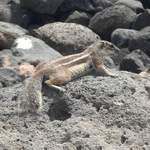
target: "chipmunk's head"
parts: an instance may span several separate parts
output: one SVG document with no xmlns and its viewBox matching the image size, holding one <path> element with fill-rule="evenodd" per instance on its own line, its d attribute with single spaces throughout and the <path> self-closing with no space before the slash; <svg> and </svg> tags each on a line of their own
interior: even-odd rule
<svg viewBox="0 0 150 150">
<path fill-rule="evenodd" d="M 110 56 L 114 54 L 115 53 L 119 53 L 119 51 L 120 51 L 118 47 L 117 47 L 113 44 L 110 42 L 102 40 L 100 40 L 96 42 L 91 45 L 88 49 L 88 51 L 92 52 L 96 52 L 99 56 Z"/>
<path fill-rule="evenodd" d="M 111 51 L 118 50 L 118 49 L 115 45 L 110 42 L 102 40 L 99 41 L 93 44 L 96 45 L 94 47 L 100 50 L 106 50 L 109 51 L 107 50 Z"/>
</svg>

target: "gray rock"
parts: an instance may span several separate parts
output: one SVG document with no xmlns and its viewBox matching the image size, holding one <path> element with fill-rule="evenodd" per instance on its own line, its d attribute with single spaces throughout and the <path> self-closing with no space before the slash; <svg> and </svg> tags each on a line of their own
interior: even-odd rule
<svg viewBox="0 0 150 150">
<path fill-rule="evenodd" d="M 13 70 L 15 69 L 7 68 L 0 68 L 0 82 L 1 88 L 11 86 L 14 84 L 15 84 L 21 81 L 21 78 L 17 72 L 18 71 Z"/>
<path fill-rule="evenodd" d="M 143 3 L 144 7 L 145 8 L 150 8 L 150 1 L 148 0 L 139 0 Z"/>
<path fill-rule="evenodd" d="M 142 3 L 138 0 L 119 0 L 114 4 L 117 5 L 124 5 L 130 8 L 136 12 L 139 13 L 144 11 L 144 9 Z"/>
<path fill-rule="evenodd" d="M 46 44 L 45 43 L 45 42 L 41 40 L 31 36 L 25 35 L 20 37 L 15 40 L 11 48 L 13 54 L 19 63 L 20 62 L 27 62 L 35 65 L 36 64 L 42 61 L 46 61 L 55 59 L 62 56 L 62 55 Z"/>
<path fill-rule="evenodd" d="M 13 55 L 11 50 L 9 49 L 5 49 L 1 51 L 0 52 L 0 67 L 8 67 L 15 66 L 20 62 L 17 62 L 17 61 Z"/>
<path fill-rule="evenodd" d="M 125 70 L 131 72 L 139 73 L 143 71 L 148 67 L 150 63 L 150 59 L 143 51 L 139 50 L 135 50 L 133 51 L 125 57 L 124 58 L 120 64 L 120 70 Z"/>
<path fill-rule="evenodd" d="M 17 25 L 11 23 L 1 22 L 0 23 L 0 49 L 10 48 L 14 40 L 20 36 L 24 35 L 28 33 L 28 31 Z"/>
<path fill-rule="evenodd" d="M 81 10 L 87 12 L 95 12 L 100 11 L 108 7 L 112 6 L 112 2 L 108 0 L 65 0 L 61 6 L 60 7 L 58 11 L 61 12 L 66 12 L 76 10 Z"/>
<path fill-rule="evenodd" d="M 129 49 L 131 50 L 140 49 L 144 51 L 149 57 L 150 55 L 150 29 L 148 26 L 147 28 L 142 30 L 135 35 L 137 36 L 132 37 L 132 38 L 129 42 Z"/>
<path fill-rule="evenodd" d="M 140 31 L 149 33 L 150 31 L 150 26 L 148 26 L 144 28 L 140 30 Z"/>
<path fill-rule="evenodd" d="M 118 28 L 129 28 L 131 24 L 136 17 L 136 13 L 134 11 L 127 7 L 123 5 L 116 5 L 105 9 L 102 11 L 97 13 L 91 18 L 90 22 L 89 27 L 101 36 L 106 39 L 110 39 L 110 36 L 113 31 Z"/>
<path fill-rule="evenodd" d="M 117 2 L 119 0 L 108 0 L 113 3 L 113 4 Z"/>
<path fill-rule="evenodd" d="M 31 17 L 30 18 L 31 12 L 30 14 L 27 10 L 20 8 L 22 7 L 18 6 L 20 5 L 13 2 L 7 4 L 1 3 L 0 4 L 0 21 L 8 22 L 17 24 L 23 27 L 27 27 L 29 25 Z"/>
<path fill-rule="evenodd" d="M 100 119 L 99 121 L 110 127 L 115 126 L 119 128 L 125 128 L 134 131 L 139 132 L 139 130 L 146 130 L 149 126 L 149 122 L 147 122 L 149 118 L 150 113 L 149 109 L 150 105 L 149 100 L 150 93 L 146 89 L 150 89 L 150 82 L 148 77 L 144 79 L 145 78 L 140 78 L 137 74 L 133 74 L 126 72 L 114 72 L 117 74 L 117 78 L 105 77 L 97 77 L 95 78 L 90 76 L 84 77 L 80 79 L 73 82 L 68 83 L 65 87 L 67 92 L 66 94 L 67 100 L 65 97 L 64 100 L 68 106 L 69 113 L 70 113 L 74 116 L 91 116 L 95 113 L 95 116 Z M 90 115 L 91 108 L 85 107 L 87 104 L 92 106 L 96 108 L 97 113 L 93 111 Z M 53 101 L 57 103 L 62 102 L 59 100 Z M 89 111 L 86 110 L 89 109 Z"/>
<path fill-rule="evenodd" d="M 148 9 L 143 12 L 144 13 L 139 14 L 135 21 L 133 22 L 132 27 L 134 29 L 139 30 L 145 27 L 150 26 L 150 9 Z"/>
<path fill-rule="evenodd" d="M 59 6 L 61 5 L 64 0 L 46 0 L 48 1 L 42 0 L 35 0 L 37 1 L 33 0 L 20 0 L 20 3 L 22 7 L 26 8 L 38 13 L 43 14 L 54 14 Z"/>
<path fill-rule="evenodd" d="M 81 24 L 81 25 L 88 26 L 90 18 L 91 18 L 91 15 L 87 13 L 79 11 L 75 11 L 69 15 L 65 21 L 66 22 Z"/>
<path fill-rule="evenodd" d="M 150 107 L 149 98 L 150 94 L 147 89 L 150 89 L 150 82 L 148 78 L 140 78 L 135 74 L 124 72 L 117 72 L 118 77 L 114 78 L 108 77 L 99 77 L 87 76 L 68 83 L 65 87 L 67 91 L 65 98 L 55 97 L 44 97 L 44 111 L 37 115 L 33 114 L 22 114 L 18 113 L 19 109 L 18 104 L 22 100 L 17 98 L 20 93 L 24 91 L 22 83 L 14 85 L 15 86 L 0 89 L 1 104 L 0 107 L 0 117 L 1 137 L 0 145 L 2 148 L 13 149 L 38 149 L 67 150 L 65 149 L 74 150 L 78 149 L 93 150 L 98 150 L 102 149 L 107 150 L 114 150 L 145 149 L 143 148 L 149 149 L 150 129 L 149 121 L 150 111 Z M 68 108 L 69 118 L 64 119 L 66 107 Z M 45 107 L 48 107 L 50 111 L 48 113 Z M 67 105 L 61 105 L 63 101 Z M 48 93 L 52 92 L 49 88 Z M 52 117 L 54 121 L 51 121 Z"/>
<path fill-rule="evenodd" d="M 38 37 L 45 41 L 47 43 L 52 47 L 62 53 L 67 54 L 74 53 L 82 51 L 88 46 L 99 39 L 101 38 L 91 30 L 88 28 L 78 24 L 73 23 L 69 23 L 55 22 L 57 23 L 53 23 L 45 25 L 37 29 L 33 30 L 33 34 Z"/>
<path fill-rule="evenodd" d="M 11 2 L 12 1 L 12 2 L 16 2 L 16 0 L 2 0 L 0 2 L 0 4 L 7 4 Z"/>
<path fill-rule="evenodd" d="M 113 43 L 120 48 L 123 48 L 128 47 L 129 43 L 130 40 L 135 36 L 136 36 L 137 33 L 138 35 L 138 31 L 131 29 L 123 29 L 119 28 L 115 30 L 114 30 L 111 35 L 111 42 Z"/>
</svg>

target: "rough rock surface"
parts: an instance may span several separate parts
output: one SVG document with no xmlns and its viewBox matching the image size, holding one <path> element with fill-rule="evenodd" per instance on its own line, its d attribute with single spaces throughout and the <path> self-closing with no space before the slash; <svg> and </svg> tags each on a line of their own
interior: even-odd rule
<svg viewBox="0 0 150 150">
<path fill-rule="evenodd" d="M 8 3 L 0 3 L 0 20 L 3 21 L 17 24 L 23 27 L 27 27 L 29 25 L 31 17 L 31 13 L 28 13 L 30 12 L 26 10 L 21 8 L 20 5 L 16 4 L 16 3 L 12 1 Z"/>
<path fill-rule="evenodd" d="M 30 9 L 35 12 L 43 14 L 54 14 L 59 6 L 61 5 L 64 0 L 45 0 L 47 1 L 43 0 L 35 0 L 37 1 L 33 0 L 20 0 L 21 4 L 21 6 L 25 8 Z"/>
<path fill-rule="evenodd" d="M 138 31 L 131 29 L 123 29 L 119 28 L 115 30 L 114 30 L 112 34 L 111 35 L 111 42 L 113 43 L 120 48 L 127 47 L 128 47 L 129 43 L 130 40 L 135 36 L 136 36 L 137 33 L 138 35 Z"/>
<path fill-rule="evenodd" d="M 90 18 L 91 18 L 91 15 L 87 13 L 79 11 L 75 11 L 69 15 L 65 21 L 66 22 L 68 22 L 80 24 L 86 26 L 88 26 Z"/>
<path fill-rule="evenodd" d="M 136 17 L 136 13 L 132 10 L 126 6 L 122 5 L 114 5 L 114 6 L 104 9 L 104 10 L 97 13 L 91 18 L 90 22 L 89 27 L 97 33 L 102 37 L 108 39 L 110 38 L 110 35 L 115 29 L 120 28 L 129 28 L 131 24 L 135 18 Z"/>
<path fill-rule="evenodd" d="M 143 12 L 144 13 L 139 14 L 139 15 L 133 23 L 132 28 L 138 30 L 139 30 L 145 27 L 150 26 L 150 9 L 148 9 Z"/>
<path fill-rule="evenodd" d="M 0 144 L 3 149 L 52 149 L 67 150 L 65 149 L 73 150 L 78 149 L 97 150 L 101 149 L 108 150 L 126 150 L 131 149 L 135 150 L 142 149 L 149 149 L 150 127 L 149 119 L 150 115 L 150 104 L 149 100 L 150 96 L 150 82 L 148 78 L 141 78 L 134 74 L 124 72 L 120 72 L 116 78 L 104 77 L 97 77 L 87 76 L 69 83 L 64 87 L 68 90 L 64 97 L 58 97 L 54 93 L 49 91 L 48 93 L 52 93 L 56 96 L 49 98 L 45 95 L 43 113 L 38 115 L 24 114 L 20 115 L 17 113 L 18 109 L 18 104 L 19 102 L 17 98 L 23 89 L 22 84 L 17 84 L 11 87 L 0 89 L 1 103 L 0 108 L 0 126 L 1 130 L 0 139 Z"/>
<path fill-rule="evenodd" d="M 37 29 L 33 30 L 33 35 L 34 35 L 40 38 L 50 45 L 52 47 L 62 53 L 68 54 L 70 53 L 74 53 L 82 51 L 88 46 L 99 39 L 101 38 L 91 30 L 86 27 L 73 23 L 69 23 L 57 22 L 55 23 L 47 24 Z"/>
<path fill-rule="evenodd" d="M 5 4 L 14 3 L 19 4 L 19 0 L 1 0 L 0 3 L 1 4 Z"/>
<path fill-rule="evenodd" d="M 60 7 L 58 11 L 63 12 L 71 11 L 76 10 L 81 10 L 87 12 L 94 12 L 101 11 L 106 8 L 112 6 L 112 2 L 108 0 L 64 0 L 63 4 Z"/>
<path fill-rule="evenodd" d="M 140 0 L 143 4 L 144 8 L 150 8 L 150 1 L 148 0 Z"/>
<path fill-rule="evenodd" d="M 130 8 L 136 12 L 139 13 L 143 11 L 144 11 L 144 9 L 142 3 L 138 0 L 119 0 L 114 4 L 120 5 L 124 5 Z"/>
<path fill-rule="evenodd" d="M 131 52 L 131 53 L 124 57 L 120 65 L 120 69 L 123 70 L 129 71 L 131 72 L 140 73 L 142 71 L 146 70 L 147 66 L 148 68 L 150 64 L 150 59 L 143 51 L 139 50 L 135 50 Z"/>
<path fill-rule="evenodd" d="M 24 29 L 17 25 L 11 23 L 1 22 L 0 23 L 0 49 L 10 48 L 15 39 L 19 37 L 20 36 L 24 35 L 28 33 L 28 31 Z"/>
<path fill-rule="evenodd" d="M 31 36 L 25 35 L 20 37 L 15 40 L 11 48 L 13 54 L 17 60 L 17 61 L 21 63 L 22 62 L 26 62 L 36 65 L 34 64 L 38 64 L 39 62 L 51 60 L 55 59 L 62 56 L 59 52 L 56 51 L 52 48 L 48 46 L 45 42 L 41 40 Z"/>
<path fill-rule="evenodd" d="M 13 70 L 15 69 L 9 68 L 0 68 L 0 88 L 11 86 L 21 81 L 21 78 L 17 72 L 18 71 Z"/>
<path fill-rule="evenodd" d="M 148 26 L 144 28 L 140 30 L 140 31 L 149 33 L 150 31 L 150 26 Z"/>
<path fill-rule="evenodd" d="M 9 67 L 17 65 L 18 62 L 17 61 L 13 55 L 11 50 L 9 49 L 5 49 L 1 51 L 0 52 L 0 67 Z"/>
<path fill-rule="evenodd" d="M 135 35 L 137 36 L 133 36 L 131 40 L 129 42 L 129 49 L 131 50 L 140 49 L 144 51 L 149 57 L 150 55 L 150 28 L 148 27 L 146 28 L 145 28 L 139 32 L 137 32 L 139 33 Z"/>
</svg>

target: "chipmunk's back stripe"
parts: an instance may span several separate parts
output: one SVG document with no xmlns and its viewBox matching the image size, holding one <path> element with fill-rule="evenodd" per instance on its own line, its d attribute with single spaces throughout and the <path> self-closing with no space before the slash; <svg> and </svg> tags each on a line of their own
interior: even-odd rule
<svg viewBox="0 0 150 150">
<path fill-rule="evenodd" d="M 84 51 L 80 53 L 79 53 L 66 56 L 64 56 L 58 59 L 53 61 L 53 62 L 57 63 L 61 63 L 70 61 L 77 58 L 82 56 L 83 54 L 84 56 Z"/>
<path fill-rule="evenodd" d="M 89 60 L 87 59 L 91 56 L 88 54 L 86 54 L 84 55 L 72 60 L 72 61 L 61 64 L 64 66 L 69 67 L 73 65 L 78 65 L 78 64 L 83 62 L 87 60 Z"/>
</svg>

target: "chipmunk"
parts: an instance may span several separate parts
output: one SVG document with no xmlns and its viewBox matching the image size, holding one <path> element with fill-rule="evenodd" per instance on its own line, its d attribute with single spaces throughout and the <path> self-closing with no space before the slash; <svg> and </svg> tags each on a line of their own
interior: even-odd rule
<svg viewBox="0 0 150 150">
<path fill-rule="evenodd" d="M 150 78 L 150 68 L 149 68 L 145 70 L 139 73 L 139 74 L 141 77 L 145 77 L 149 76 Z"/>
<path fill-rule="evenodd" d="M 105 50 L 110 50 L 119 49 L 111 43 L 107 41 L 101 41 L 99 40 L 90 46 L 82 52 L 76 54 L 65 56 L 62 57 L 55 60 L 41 63 L 35 68 L 35 71 L 32 76 L 29 80 L 28 84 L 26 86 L 25 91 L 26 97 L 25 97 L 28 104 L 27 108 L 24 109 L 27 111 L 32 112 L 36 112 L 42 109 L 42 92 L 41 94 L 43 78 L 46 77 L 50 78 L 43 83 L 47 84 L 50 87 L 62 92 L 66 91 L 61 87 L 60 86 L 65 84 L 72 80 L 82 76 L 92 71 L 93 70 L 95 70 L 97 74 L 107 76 L 115 76 L 103 63 L 103 56 L 101 56 L 100 51 L 101 49 Z"/>
</svg>

